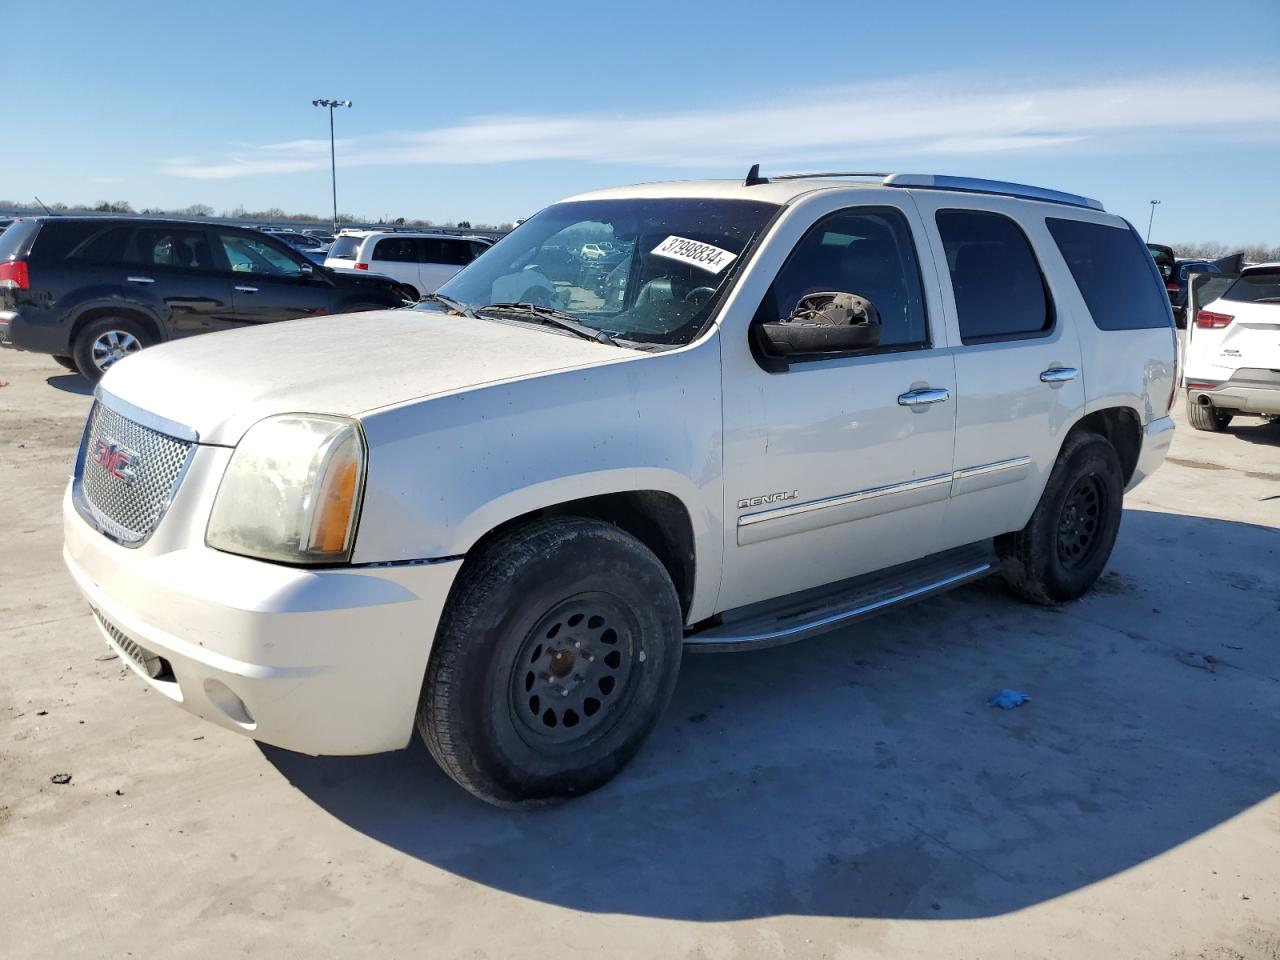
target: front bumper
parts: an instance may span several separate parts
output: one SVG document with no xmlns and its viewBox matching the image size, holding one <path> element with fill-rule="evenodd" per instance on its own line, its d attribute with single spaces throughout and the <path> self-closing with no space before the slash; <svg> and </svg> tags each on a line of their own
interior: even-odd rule
<svg viewBox="0 0 1280 960">
<path fill-rule="evenodd" d="M 64 561 L 91 607 L 108 644 L 154 689 L 198 716 L 261 741 L 307 754 L 366 754 L 401 748 L 408 745 L 434 631 L 461 560 L 322 570 L 292 568 L 222 553 L 199 545 L 160 552 L 131 550 L 104 538 L 79 516 L 68 492 L 64 499 Z"/>
<path fill-rule="evenodd" d="M 1187 382 L 1196 384 L 1187 388 L 1189 403 L 1209 403 L 1217 408 L 1257 414 L 1280 415 L 1280 371 L 1261 369 L 1240 369 L 1235 372 L 1230 379 L 1211 385 L 1206 381 L 1198 381 L 1188 375 Z"/>
<path fill-rule="evenodd" d="M 1153 473 L 1165 459 L 1172 441 L 1174 430 L 1174 423 L 1171 417 L 1166 416 L 1149 422 L 1145 427 L 1136 466 L 1125 491 L 1131 490 Z"/>
</svg>

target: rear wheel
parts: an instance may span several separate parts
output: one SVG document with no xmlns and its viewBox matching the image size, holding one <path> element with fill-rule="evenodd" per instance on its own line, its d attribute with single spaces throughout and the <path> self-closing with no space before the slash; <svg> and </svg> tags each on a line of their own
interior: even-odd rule
<svg viewBox="0 0 1280 960">
<path fill-rule="evenodd" d="M 432 755 L 455 781 L 481 799 L 505 807 L 582 795 L 606 783 L 633 757 L 664 710 L 676 682 L 682 647 L 681 613 L 674 586 L 660 560 L 639 541 L 610 524 L 579 518 L 537 520 L 494 540 L 464 566 L 440 624 L 424 685 L 416 724 Z"/>
<path fill-rule="evenodd" d="M 154 339 L 140 322 L 127 317 L 109 316 L 92 321 L 79 331 L 74 341 L 72 358 L 76 369 L 91 382 L 96 382 L 112 366 L 123 358 L 152 344 Z"/>
<path fill-rule="evenodd" d="M 1107 440 L 1093 433 L 1081 432 L 1068 435 L 1038 504 L 1024 530 L 995 539 L 1005 581 L 1023 598 L 1043 605 L 1075 600 L 1093 585 L 1109 559 L 1120 526 L 1123 497 L 1123 471 L 1116 451 Z"/>
<path fill-rule="evenodd" d="M 1211 432 L 1222 432 L 1230 423 L 1233 416 L 1230 412 L 1221 410 L 1208 403 L 1199 403 L 1188 397 L 1187 404 L 1187 420 L 1194 429 Z"/>
</svg>

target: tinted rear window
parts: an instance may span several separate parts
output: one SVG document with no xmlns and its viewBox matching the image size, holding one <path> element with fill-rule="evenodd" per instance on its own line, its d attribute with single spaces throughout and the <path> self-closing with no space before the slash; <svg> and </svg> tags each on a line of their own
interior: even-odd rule
<svg viewBox="0 0 1280 960">
<path fill-rule="evenodd" d="M 327 255 L 330 258 L 349 260 L 355 260 L 360 246 L 365 238 L 353 236 L 339 236 L 333 243 Z"/>
<path fill-rule="evenodd" d="M 1122 330 L 1167 327 L 1171 322 L 1168 297 L 1151 266 L 1151 260 L 1142 243 L 1129 228 L 1047 217 L 1046 224 L 1071 272 L 1096 326 L 1103 330 Z"/>
<path fill-rule="evenodd" d="M 1043 278 L 1029 242 L 1017 222 L 1000 214 L 971 210 L 939 210 L 936 219 L 951 277 L 962 341 L 969 343 L 1037 336 L 1052 326 L 1052 315 Z"/>
<path fill-rule="evenodd" d="M 1222 296 L 1223 299 L 1237 302 L 1272 303 L 1280 303 L 1280 268 L 1269 268 L 1265 270 L 1255 270 L 1240 276 Z"/>
</svg>

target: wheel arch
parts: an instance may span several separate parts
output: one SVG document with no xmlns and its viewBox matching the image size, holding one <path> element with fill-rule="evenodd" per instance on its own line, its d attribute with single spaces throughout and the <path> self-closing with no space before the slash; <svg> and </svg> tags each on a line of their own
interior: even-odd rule
<svg viewBox="0 0 1280 960">
<path fill-rule="evenodd" d="M 1123 485 L 1127 486 L 1136 469 L 1142 445 L 1143 429 L 1141 418 L 1136 409 L 1130 406 L 1118 405 L 1095 410 L 1083 416 L 1073 424 L 1067 435 L 1079 432 L 1096 433 L 1109 441 L 1118 454 L 1123 470 Z"/>
<path fill-rule="evenodd" d="M 697 549 L 692 518 L 683 501 L 671 492 L 646 489 L 619 491 L 592 495 L 550 504 L 512 517 L 496 525 L 480 536 L 466 551 L 464 563 L 477 557 L 495 540 L 514 528 L 537 518 L 584 517 L 609 523 L 632 535 L 654 553 L 670 575 L 680 601 L 681 610 L 687 621 L 694 603 L 697 569 Z"/>
<path fill-rule="evenodd" d="M 103 317 L 118 316 L 140 322 L 155 338 L 158 343 L 168 339 L 164 326 L 159 319 L 148 311 L 135 305 L 123 305 L 108 302 L 106 303 L 92 303 L 81 306 L 73 316 L 68 344 L 73 348 L 76 339 L 85 326 Z"/>
</svg>

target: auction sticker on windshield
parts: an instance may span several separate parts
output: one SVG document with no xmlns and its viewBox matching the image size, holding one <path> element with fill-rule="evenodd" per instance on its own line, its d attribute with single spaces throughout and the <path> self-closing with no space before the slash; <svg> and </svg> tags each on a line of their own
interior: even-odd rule
<svg viewBox="0 0 1280 960">
<path fill-rule="evenodd" d="M 673 235 L 669 237 L 651 251 L 652 255 L 660 256 L 689 264 L 717 275 L 736 258 L 736 254 L 709 244 Z"/>
</svg>

